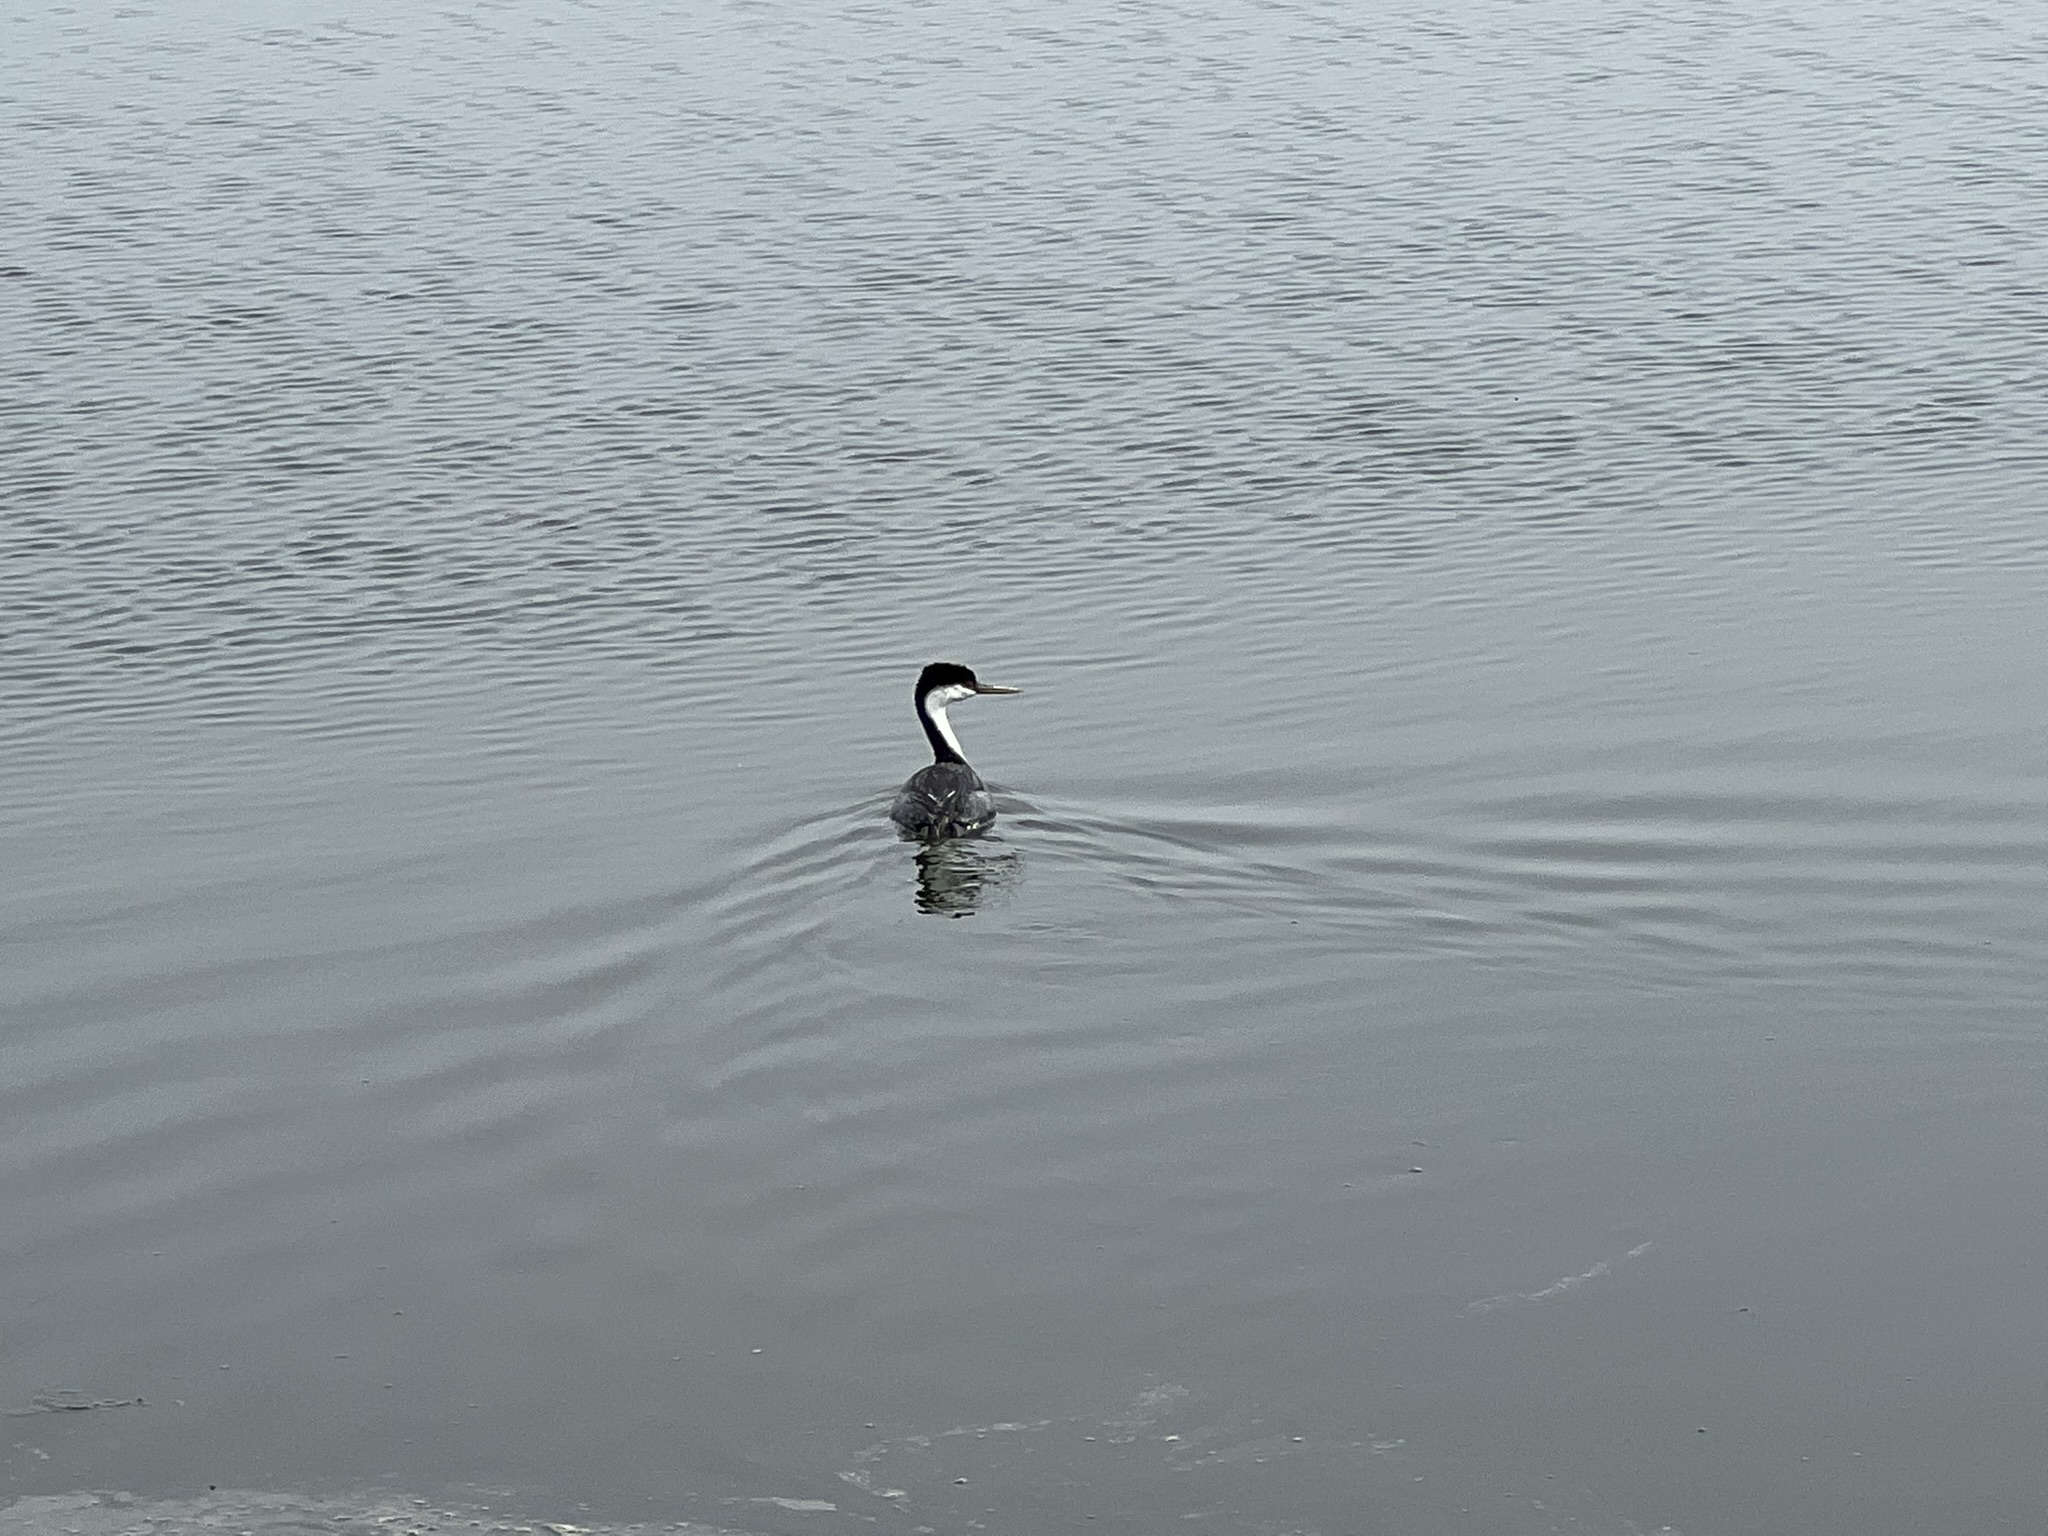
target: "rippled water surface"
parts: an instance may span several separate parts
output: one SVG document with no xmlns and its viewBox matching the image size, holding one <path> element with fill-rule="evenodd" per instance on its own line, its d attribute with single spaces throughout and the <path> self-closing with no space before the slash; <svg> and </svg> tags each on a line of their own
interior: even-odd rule
<svg viewBox="0 0 2048 1536">
<path fill-rule="evenodd" d="M 1173 3 L 513 4 L 0 8 L 0 819 L 0 1488 L 17 1529 L 390 1527 L 417 1498 L 503 1522 L 793 1532 L 2038 1532 L 2048 1326 L 2041 1295 L 2048 669 L 2048 30 L 2027 6 Z M 892 837 L 888 797 L 923 755 L 908 685 L 937 656 L 1024 691 L 954 712 L 1003 812 L 995 836 L 922 853 Z M 111 1487 L 145 1500 L 117 1518 L 76 1494 Z"/>
</svg>

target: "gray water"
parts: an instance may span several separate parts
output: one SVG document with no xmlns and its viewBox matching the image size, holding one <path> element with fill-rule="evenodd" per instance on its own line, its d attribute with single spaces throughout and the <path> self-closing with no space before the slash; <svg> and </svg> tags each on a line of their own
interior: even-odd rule
<svg viewBox="0 0 2048 1536">
<path fill-rule="evenodd" d="M 2042 1173 L 2048 682 L 2048 29 L 2029 6 L 1167 3 L 513 4 L 6 8 L 0 34 L 0 826 L 0 1493 L 18 1530 L 389 1528 L 407 1518 L 764 1532 L 2039 1532 L 2048 1380 Z M 1003 812 L 994 837 L 919 856 L 886 823 L 890 793 L 923 758 L 909 682 L 940 656 L 1025 691 L 954 712 Z"/>
</svg>

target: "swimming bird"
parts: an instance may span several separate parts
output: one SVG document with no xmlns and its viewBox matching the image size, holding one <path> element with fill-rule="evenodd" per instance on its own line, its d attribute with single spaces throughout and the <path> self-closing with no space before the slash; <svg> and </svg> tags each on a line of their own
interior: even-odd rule
<svg viewBox="0 0 2048 1536">
<path fill-rule="evenodd" d="M 914 690 L 916 713 L 934 752 L 934 763 L 918 771 L 901 788 L 892 807 L 891 818 L 905 833 L 930 842 L 985 830 L 995 819 L 994 806 L 983 782 L 965 759 L 946 713 L 947 704 L 977 695 L 1018 694 L 1018 689 L 981 683 L 968 667 L 948 662 L 933 662 L 921 671 Z"/>
</svg>

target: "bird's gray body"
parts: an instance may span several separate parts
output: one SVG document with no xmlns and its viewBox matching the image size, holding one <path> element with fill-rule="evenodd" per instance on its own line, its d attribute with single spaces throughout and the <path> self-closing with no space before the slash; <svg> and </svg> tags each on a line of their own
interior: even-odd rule
<svg viewBox="0 0 2048 1536">
<path fill-rule="evenodd" d="M 900 789 L 891 811 L 891 819 L 907 834 L 930 841 L 982 832 L 995 822 L 995 811 L 989 793 L 977 773 L 965 762 L 936 762 L 916 772 Z"/>
</svg>

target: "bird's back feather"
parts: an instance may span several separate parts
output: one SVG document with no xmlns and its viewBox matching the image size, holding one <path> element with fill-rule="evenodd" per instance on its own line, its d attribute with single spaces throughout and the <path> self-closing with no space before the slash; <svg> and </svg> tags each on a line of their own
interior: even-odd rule
<svg viewBox="0 0 2048 1536">
<path fill-rule="evenodd" d="M 969 834 L 986 829 L 996 819 L 993 803 L 979 776 L 965 762 L 939 762 L 921 769 L 904 784 L 891 809 L 892 820 L 907 833 L 928 840 Z"/>
</svg>

